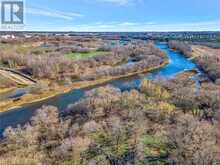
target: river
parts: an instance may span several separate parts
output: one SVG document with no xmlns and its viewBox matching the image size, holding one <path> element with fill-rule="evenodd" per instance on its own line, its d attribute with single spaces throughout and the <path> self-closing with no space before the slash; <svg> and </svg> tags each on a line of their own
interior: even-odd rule
<svg viewBox="0 0 220 165">
<path fill-rule="evenodd" d="M 68 105 L 78 101 L 83 98 L 85 92 L 94 88 L 101 86 L 108 85 L 112 85 L 116 87 L 121 89 L 122 91 L 127 90 L 138 88 L 140 84 L 143 79 L 171 78 L 177 74 L 185 71 L 194 69 L 199 70 L 196 65 L 192 61 L 187 59 L 184 55 L 178 52 L 172 50 L 168 47 L 167 43 L 156 43 L 156 47 L 157 47 L 166 52 L 169 59 L 169 64 L 159 69 L 153 71 L 149 73 L 143 74 L 143 76 L 132 76 L 128 78 L 124 78 L 117 80 L 113 80 L 109 82 L 103 84 L 90 87 L 82 89 L 74 90 L 68 93 L 57 96 L 41 102 L 36 103 L 20 108 L 16 109 L 6 112 L 0 113 L 0 136 L 1 138 L 3 133 L 4 129 L 10 126 L 15 127 L 19 124 L 22 125 L 30 120 L 30 118 L 35 114 L 36 110 L 44 105 L 52 105 L 57 107 L 61 110 L 64 110 Z"/>
</svg>

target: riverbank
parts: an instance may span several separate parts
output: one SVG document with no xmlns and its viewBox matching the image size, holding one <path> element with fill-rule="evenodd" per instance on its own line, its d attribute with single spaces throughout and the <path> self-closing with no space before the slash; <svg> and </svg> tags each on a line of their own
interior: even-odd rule
<svg viewBox="0 0 220 165">
<path fill-rule="evenodd" d="M 192 45 L 192 58 L 193 60 L 199 67 L 204 73 L 206 73 L 210 80 L 212 80 L 214 83 L 219 84 L 220 80 L 219 63 L 220 65 L 220 49 L 216 49 L 201 45 Z"/>
<path fill-rule="evenodd" d="M 168 57 L 166 56 L 164 63 L 158 66 L 150 68 L 137 72 L 130 73 L 126 75 L 120 76 L 109 77 L 97 80 L 91 81 L 85 81 L 74 83 L 71 86 L 67 87 L 59 87 L 55 90 L 51 91 L 48 91 L 38 95 L 28 94 L 18 99 L 14 100 L 9 100 L 0 102 L 0 113 L 8 111 L 28 105 L 46 100 L 50 98 L 64 94 L 74 90 L 85 88 L 92 86 L 99 85 L 107 82 L 113 80 L 124 78 L 132 76 L 139 74 L 153 71 L 161 68 L 165 66 L 169 63 Z"/>
<path fill-rule="evenodd" d="M 220 51 L 219 47 L 215 47 L 215 48 L 209 46 L 209 44 L 203 45 L 198 44 L 200 43 L 193 44 L 195 43 L 191 43 L 180 41 L 171 41 L 173 42 L 169 42 L 169 46 L 181 52 L 185 52 L 183 54 L 195 63 L 200 70 L 207 75 L 208 79 L 209 79 L 215 83 L 215 84 L 219 84 L 220 80 L 219 63 L 220 65 Z"/>
<path fill-rule="evenodd" d="M 60 111 L 64 111 L 69 106 L 81 100 L 85 96 L 86 92 L 101 86 L 110 85 L 123 91 L 126 90 L 137 89 L 140 85 L 143 79 L 156 80 L 154 79 L 161 78 L 168 79 L 173 78 L 179 74 L 185 71 L 196 69 L 198 67 L 192 62 L 194 61 L 189 60 L 181 53 L 174 51 L 167 46 L 167 43 L 156 43 L 156 47 L 164 52 L 167 59 L 159 69 L 159 65 L 155 68 L 148 68 L 147 71 L 151 71 L 146 73 L 146 70 L 141 70 L 147 74 L 132 73 L 133 76 L 128 75 L 126 76 L 122 76 L 126 78 L 114 78 L 115 80 L 104 80 L 97 85 L 93 82 L 96 85 L 92 86 L 91 81 L 87 82 L 88 83 L 83 85 L 88 85 L 89 87 L 80 89 L 79 86 L 82 86 L 82 83 L 78 83 L 78 88 L 76 89 L 77 86 L 72 85 L 73 91 L 69 87 L 67 92 L 61 91 L 56 97 L 52 97 L 35 103 L 30 103 L 20 106 L 20 108 L 13 108 L 7 109 L 4 113 L 0 113 L 0 122 L 1 120 L 0 129 L 0 138 L 6 128 L 10 126 L 15 127 L 18 125 L 23 125 L 28 122 L 31 118 L 36 112 L 36 110 L 40 108 L 44 105 L 49 105 L 53 106 L 58 107 Z"/>
<path fill-rule="evenodd" d="M 176 79 L 181 79 L 179 80 L 183 79 L 187 79 L 192 78 L 199 73 L 197 72 L 199 71 L 193 70 L 188 70 L 190 71 L 185 71 L 176 75 L 175 78 Z"/>
<path fill-rule="evenodd" d="M 0 94 L 2 94 L 10 92 L 16 89 L 17 88 L 12 88 L 14 87 L 10 88 L 0 88 Z"/>
</svg>

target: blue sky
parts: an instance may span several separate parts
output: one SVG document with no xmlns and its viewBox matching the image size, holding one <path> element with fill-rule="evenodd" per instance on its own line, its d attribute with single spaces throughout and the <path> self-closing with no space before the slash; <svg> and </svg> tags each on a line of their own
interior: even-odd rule
<svg viewBox="0 0 220 165">
<path fill-rule="evenodd" d="M 62 31 L 195 31 L 220 30 L 220 0 L 25 0 L 26 11 L 25 15 L 26 17 L 25 26 L 25 30 L 39 30 Z"/>
</svg>

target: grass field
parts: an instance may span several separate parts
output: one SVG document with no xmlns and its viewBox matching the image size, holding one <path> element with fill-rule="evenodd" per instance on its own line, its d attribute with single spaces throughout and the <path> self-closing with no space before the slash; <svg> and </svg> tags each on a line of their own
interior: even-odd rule
<svg viewBox="0 0 220 165">
<path fill-rule="evenodd" d="M 83 53 L 72 53 L 66 54 L 66 57 L 70 58 L 68 59 L 79 60 L 89 58 L 102 55 L 105 55 L 110 52 L 104 51 L 91 51 L 93 52 Z"/>
</svg>

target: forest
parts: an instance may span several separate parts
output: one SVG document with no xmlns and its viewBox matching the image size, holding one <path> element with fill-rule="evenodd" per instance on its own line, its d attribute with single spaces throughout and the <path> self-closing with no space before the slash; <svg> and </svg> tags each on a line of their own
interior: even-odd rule
<svg viewBox="0 0 220 165">
<path fill-rule="evenodd" d="M 52 38 L 50 42 L 49 38 L 47 41 L 47 45 L 53 44 L 48 48 L 36 47 L 32 45 L 29 45 L 25 47 L 16 43 L 16 44 L 12 46 L 12 50 L 8 50 L 8 44 L 3 44 L 4 49 L 1 50 L 0 63 L 4 66 L 10 68 L 19 69 L 23 72 L 28 74 L 37 79 L 48 79 L 54 82 L 56 80 L 64 81 L 67 79 L 70 81 L 82 80 L 95 79 L 95 80 L 101 77 L 116 76 L 125 75 L 129 73 L 137 72 L 147 68 L 151 68 L 163 64 L 166 59 L 165 54 L 157 48 L 150 42 L 146 44 L 145 42 L 137 43 L 132 43 L 126 46 L 120 46 L 112 48 L 103 44 L 104 43 L 100 44 L 98 40 L 94 43 L 94 41 L 89 41 L 81 39 L 77 45 L 81 46 L 75 46 L 65 45 L 57 46 L 56 44 L 62 41 L 62 44 L 65 44 L 68 40 L 63 43 L 63 40 L 54 38 Z M 78 53 L 94 51 L 101 52 L 98 56 L 94 56 L 94 57 L 76 60 L 67 58 L 64 54 L 73 53 Z M 136 63 L 130 66 L 122 65 L 127 63 L 129 59 L 133 59 Z M 77 38 L 72 40 L 69 44 L 73 44 L 79 40 Z M 92 42 L 93 43 L 92 48 L 91 47 Z M 103 55 L 101 54 L 103 51 Z"/>
<path fill-rule="evenodd" d="M 181 81 L 173 79 L 168 81 L 154 82 L 148 80 L 144 80 L 141 85 L 139 90 L 134 90 L 122 92 L 118 89 L 111 86 L 102 87 L 92 90 L 87 93 L 85 98 L 70 106 L 60 114 L 57 108 L 50 106 L 40 108 L 28 124 L 22 127 L 15 128 L 9 128 L 4 132 L 5 139 L 0 148 L 0 161 L 3 164 L 20 164 L 24 165 L 35 164 L 109 164 L 171 164 L 190 165 L 199 164 L 203 165 L 212 164 L 218 164 L 220 160 L 220 134 L 219 130 L 220 114 L 220 87 L 212 84 L 206 84 L 202 89 L 200 95 L 196 94 L 192 83 L 186 79 Z"/>
<path fill-rule="evenodd" d="M 13 40 L 1 41 L 0 60 L 0 66 L 13 69 L 29 76 L 37 81 L 37 83 L 27 87 L 29 92 L 26 97 L 33 95 L 37 96 L 64 86 L 70 86 L 77 82 L 90 82 L 111 77 L 122 77 L 128 75 L 139 75 L 141 81 L 139 87 L 128 90 L 122 90 L 112 85 L 100 85 L 85 91 L 85 95 L 78 101 L 73 101 L 66 108 L 62 109 L 47 104 L 38 109 L 26 124 L 7 128 L 4 132 L 0 144 L 0 164 L 7 165 L 138 165 L 218 165 L 220 161 L 220 88 L 219 84 L 220 72 L 220 60 L 218 55 L 219 49 L 184 41 L 169 41 L 167 49 L 173 49 L 194 62 L 211 80 L 203 81 L 193 79 L 198 71 L 194 69 L 181 72 L 176 75 L 166 79 L 160 78 L 150 80 L 140 74 L 150 70 L 162 67 L 169 63 L 167 53 L 156 47 L 152 41 L 143 41 L 135 40 L 122 45 L 113 41 L 102 40 L 97 38 L 72 37 L 74 38 L 56 37 L 46 38 L 34 36 L 31 41 L 23 38 L 24 45 L 19 42 L 22 40 Z M 19 86 L 6 77 L 0 76 L 0 89 Z M 97 56 L 92 53 L 92 57 L 83 56 L 79 59 L 68 57 L 73 55 L 98 52 Z M 22 97 L 11 101 L 16 104 Z M 56 101 L 60 102 L 58 96 Z"/>
</svg>

